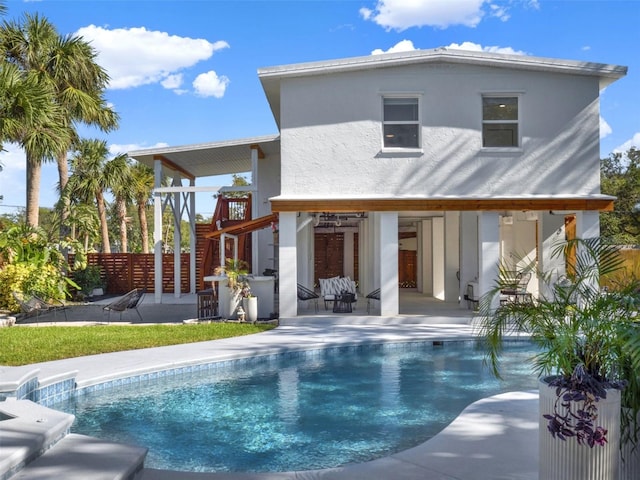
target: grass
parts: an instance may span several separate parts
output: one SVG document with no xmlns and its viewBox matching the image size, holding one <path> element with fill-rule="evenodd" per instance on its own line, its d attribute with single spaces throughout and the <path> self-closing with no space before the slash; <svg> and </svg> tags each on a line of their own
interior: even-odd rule
<svg viewBox="0 0 640 480">
<path fill-rule="evenodd" d="M 0 365 L 17 366 L 47 361 L 104 353 L 214 340 L 257 333 L 271 329 L 274 325 L 266 324 L 258 325 L 230 323 L 210 323 L 212 324 L 179 325 L 116 326 L 66 327 L 55 326 L 36 328 L 0 328 Z"/>
</svg>

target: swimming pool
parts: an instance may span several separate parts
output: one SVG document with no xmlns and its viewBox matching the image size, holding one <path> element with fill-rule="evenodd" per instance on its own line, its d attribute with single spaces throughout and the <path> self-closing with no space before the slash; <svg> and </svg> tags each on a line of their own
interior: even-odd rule
<svg viewBox="0 0 640 480">
<path fill-rule="evenodd" d="M 88 394 L 53 407 L 77 415 L 72 432 L 149 447 L 146 467 L 187 471 L 287 471 L 326 468 L 383 457 L 415 446 L 431 438 L 454 419 L 467 406 L 478 399 L 506 391 L 536 389 L 537 383 L 525 360 L 535 352 L 529 343 L 513 342 L 505 350 L 504 381 L 497 381 L 483 364 L 483 353 L 471 342 L 418 343 L 334 348 L 291 356 L 259 358 L 241 368 L 225 367 Z"/>
</svg>

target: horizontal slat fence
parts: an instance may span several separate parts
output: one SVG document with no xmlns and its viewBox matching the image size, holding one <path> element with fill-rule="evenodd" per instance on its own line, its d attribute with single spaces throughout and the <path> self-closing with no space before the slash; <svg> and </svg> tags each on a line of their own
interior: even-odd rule
<svg viewBox="0 0 640 480">
<path fill-rule="evenodd" d="M 106 292 L 112 294 L 126 293 L 134 288 L 145 288 L 150 293 L 155 291 L 154 254 L 124 253 L 105 254 L 99 253 L 90 253 L 88 257 L 88 265 L 99 265 L 106 275 L 107 285 Z M 174 254 L 162 254 L 163 276 L 163 292 L 174 292 Z M 189 280 L 190 275 L 189 254 L 181 254 L 181 293 L 189 293 L 190 289 Z"/>
</svg>

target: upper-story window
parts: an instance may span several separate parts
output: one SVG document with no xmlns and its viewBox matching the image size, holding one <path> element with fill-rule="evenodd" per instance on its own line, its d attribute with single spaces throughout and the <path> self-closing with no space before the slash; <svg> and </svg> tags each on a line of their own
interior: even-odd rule
<svg viewBox="0 0 640 480">
<path fill-rule="evenodd" d="M 420 147 L 420 135 L 419 102 L 417 97 L 383 97 L 383 146 L 386 148 L 411 148 L 415 149 Z"/>
<path fill-rule="evenodd" d="M 482 133 L 483 147 L 508 147 L 515 148 L 519 147 L 519 127 L 518 104 L 518 97 L 512 96 L 483 96 L 483 129 Z"/>
</svg>

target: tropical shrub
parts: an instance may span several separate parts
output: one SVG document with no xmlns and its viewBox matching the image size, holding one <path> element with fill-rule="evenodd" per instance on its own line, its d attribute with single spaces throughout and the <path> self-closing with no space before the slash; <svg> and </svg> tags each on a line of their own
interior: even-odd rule
<svg viewBox="0 0 640 480">
<path fill-rule="evenodd" d="M 34 295 L 44 299 L 51 300 L 51 299 L 62 300 L 66 298 L 66 282 L 59 268 L 51 264 L 40 266 L 28 263 L 17 263 L 6 265 L 0 271 L 0 309 L 5 309 L 15 312 L 19 311 L 20 307 L 13 296 L 14 292 L 27 296 Z"/>
</svg>

